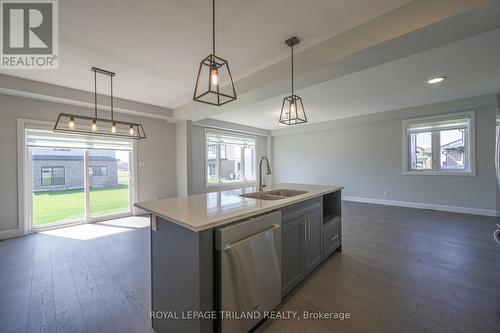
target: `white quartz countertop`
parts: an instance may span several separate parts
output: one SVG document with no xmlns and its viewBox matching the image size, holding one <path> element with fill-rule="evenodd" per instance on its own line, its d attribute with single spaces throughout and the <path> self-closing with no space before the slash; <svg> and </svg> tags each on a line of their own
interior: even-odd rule
<svg viewBox="0 0 500 333">
<path fill-rule="evenodd" d="M 344 187 L 338 186 L 330 186 L 299 184 L 279 184 L 265 188 L 265 191 L 277 189 L 290 189 L 307 191 L 307 193 L 294 196 L 278 200 L 260 200 L 251 198 L 241 197 L 240 194 L 247 193 L 256 192 L 256 187 L 248 187 L 173 198 L 135 203 L 136 206 L 152 214 L 187 228 L 193 231 L 200 231 L 220 226 L 234 222 L 241 219 L 253 216 L 309 199 L 342 189 Z"/>
</svg>

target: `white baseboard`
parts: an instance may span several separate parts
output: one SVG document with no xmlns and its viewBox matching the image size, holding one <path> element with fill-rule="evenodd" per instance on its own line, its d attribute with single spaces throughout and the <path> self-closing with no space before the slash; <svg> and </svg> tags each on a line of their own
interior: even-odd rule
<svg viewBox="0 0 500 333">
<path fill-rule="evenodd" d="M 346 201 L 358 202 L 365 203 L 385 205 L 401 207 L 415 208 L 420 209 L 427 209 L 440 211 L 461 213 L 468 214 L 490 216 L 500 216 L 500 212 L 495 210 L 473 208 L 467 207 L 454 206 L 433 204 L 413 202 L 409 202 L 392 200 L 376 199 L 363 197 L 347 196 L 343 196 L 342 199 Z"/>
<path fill-rule="evenodd" d="M 2 240 L 19 236 L 20 234 L 20 230 L 18 229 L 10 229 L 12 230 L 0 231 L 0 240 Z"/>
</svg>

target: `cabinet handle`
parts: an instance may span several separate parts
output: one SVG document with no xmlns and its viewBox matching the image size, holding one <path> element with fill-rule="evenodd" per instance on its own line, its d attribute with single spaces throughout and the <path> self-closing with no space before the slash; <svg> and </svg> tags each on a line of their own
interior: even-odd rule
<svg viewBox="0 0 500 333">
<path fill-rule="evenodd" d="M 308 237 L 307 234 L 307 219 L 305 219 L 303 223 L 304 229 L 304 244 L 307 244 Z"/>
<path fill-rule="evenodd" d="M 311 238 L 311 222 L 309 217 L 308 219 L 308 239 L 310 242 Z"/>
<path fill-rule="evenodd" d="M 340 235 L 336 234 L 330 238 L 331 240 L 332 241 L 333 241 L 339 237 L 339 236 Z"/>
</svg>

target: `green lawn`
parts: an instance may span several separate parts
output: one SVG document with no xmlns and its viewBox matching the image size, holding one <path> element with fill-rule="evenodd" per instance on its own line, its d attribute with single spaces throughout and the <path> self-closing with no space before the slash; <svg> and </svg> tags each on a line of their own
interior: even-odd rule
<svg viewBox="0 0 500 333">
<path fill-rule="evenodd" d="M 33 193 L 33 199 L 34 225 L 39 225 L 57 222 L 84 218 L 85 202 L 85 195 L 83 189 L 75 190 L 46 191 Z M 90 192 L 90 212 L 91 216 L 97 216 L 128 211 L 128 203 L 129 195 L 127 181 L 121 178 L 118 186 L 98 189 L 92 189 Z"/>
</svg>

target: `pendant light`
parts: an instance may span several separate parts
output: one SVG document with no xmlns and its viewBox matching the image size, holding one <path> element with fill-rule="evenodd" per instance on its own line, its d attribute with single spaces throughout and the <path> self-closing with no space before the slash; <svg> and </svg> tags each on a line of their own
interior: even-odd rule
<svg viewBox="0 0 500 333">
<path fill-rule="evenodd" d="M 294 36 L 284 42 L 291 48 L 291 89 L 292 87 L 291 95 L 284 98 L 283 101 L 279 121 L 280 124 L 289 125 L 295 125 L 307 122 L 307 119 L 301 97 L 294 94 L 294 68 L 293 51 L 293 47 L 300 42 L 298 38 Z"/>
<path fill-rule="evenodd" d="M 200 62 L 199 69 L 194 92 L 193 100 L 199 102 L 217 106 L 220 106 L 229 102 L 236 100 L 236 94 L 231 74 L 228 63 L 228 61 L 217 56 L 215 52 L 215 0 L 212 0 L 212 17 L 213 21 L 212 38 L 212 54 L 209 55 Z"/>
<path fill-rule="evenodd" d="M 134 123 L 115 120 L 114 115 L 113 79 L 116 73 L 95 67 L 91 67 L 94 74 L 94 116 L 92 117 L 71 114 L 61 113 L 56 122 L 53 131 L 70 133 L 87 134 L 94 136 L 109 136 L 133 139 L 139 140 L 146 138 L 145 132 L 142 125 L 138 123 Z M 111 118 L 98 118 L 97 98 L 97 73 L 110 77 L 110 104 Z"/>
</svg>

